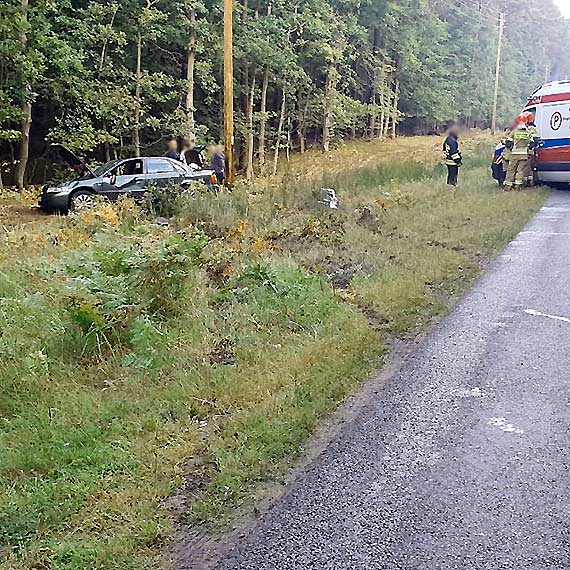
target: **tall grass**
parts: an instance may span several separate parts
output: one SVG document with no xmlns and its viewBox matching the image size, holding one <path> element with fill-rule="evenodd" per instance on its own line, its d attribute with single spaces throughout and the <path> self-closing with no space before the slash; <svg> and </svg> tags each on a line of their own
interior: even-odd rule
<svg viewBox="0 0 570 570">
<path fill-rule="evenodd" d="M 255 483 L 280 474 L 321 417 L 335 408 L 379 363 L 389 338 L 411 334 L 446 307 L 449 296 L 462 291 L 479 271 L 481 261 L 498 252 L 542 203 L 542 193 L 498 193 L 482 169 L 464 168 L 459 192 L 450 192 L 433 166 L 412 162 L 400 165 L 364 166 L 316 180 L 288 179 L 262 191 L 243 186 L 231 194 L 190 196 L 178 202 L 174 226 L 154 226 L 133 205 L 104 206 L 78 217 L 52 218 L 4 230 L 0 252 L 0 543 L 3 568 L 49 568 L 58 570 L 156 568 L 159 553 L 173 522 L 164 500 L 185 480 L 187 492 L 181 499 L 186 520 L 214 522 L 246 498 Z M 342 200 L 339 211 L 324 210 L 314 193 L 322 186 L 334 186 Z"/>
<path fill-rule="evenodd" d="M 385 164 L 381 164 L 371 167 L 361 167 L 344 173 L 331 175 L 325 175 L 321 183 L 326 187 L 341 188 L 346 192 L 357 192 L 361 189 L 365 189 L 376 188 L 380 186 L 384 186 L 393 182 L 406 182 L 424 180 L 434 175 L 434 166 L 429 166 L 419 163 L 409 161 L 404 163 Z"/>
</svg>

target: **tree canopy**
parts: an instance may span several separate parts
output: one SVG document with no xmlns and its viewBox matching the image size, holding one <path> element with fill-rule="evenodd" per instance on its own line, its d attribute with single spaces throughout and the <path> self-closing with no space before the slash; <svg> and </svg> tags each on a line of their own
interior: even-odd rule
<svg viewBox="0 0 570 570">
<path fill-rule="evenodd" d="M 284 0 L 244 0 L 234 2 L 234 35 L 236 116 L 238 157 L 249 175 L 271 162 L 267 157 L 284 147 L 305 149 L 308 144 L 322 144 L 326 150 L 336 136 L 381 137 L 401 132 L 429 131 L 457 118 L 470 126 L 489 126 L 492 110 L 499 13 L 503 11 L 506 21 L 498 103 L 499 121 L 505 123 L 517 112 L 530 92 L 549 79 L 565 79 L 570 69 L 567 45 L 570 27 L 550 0 Z M 222 140 L 222 61 L 223 7 L 220 0 L 49 0 L 4 0 L 0 6 L 0 146 L 3 162 L 17 165 L 14 183 L 24 185 L 28 155 L 39 157 L 48 141 L 57 141 L 100 159 L 162 151 L 166 137 L 195 137 L 206 142 Z"/>
</svg>

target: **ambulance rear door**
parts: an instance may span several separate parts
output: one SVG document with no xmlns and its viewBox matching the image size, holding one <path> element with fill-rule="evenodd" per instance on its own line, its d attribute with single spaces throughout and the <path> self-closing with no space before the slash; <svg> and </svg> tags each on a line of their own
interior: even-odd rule
<svg viewBox="0 0 570 570">
<path fill-rule="evenodd" d="M 543 103 L 537 106 L 535 123 L 537 128 L 538 136 L 545 142 L 544 146 L 565 144 L 564 142 L 556 139 L 565 139 L 569 142 L 565 143 L 570 145 L 570 101 L 562 101 L 564 102 Z M 549 140 L 554 142 L 549 144 Z"/>
</svg>

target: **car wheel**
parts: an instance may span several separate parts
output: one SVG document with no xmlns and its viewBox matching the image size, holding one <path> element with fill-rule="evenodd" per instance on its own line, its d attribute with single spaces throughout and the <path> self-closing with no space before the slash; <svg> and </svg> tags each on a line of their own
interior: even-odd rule
<svg viewBox="0 0 570 570">
<path fill-rule="evenodd" d="M 77 212 L 92 208 L 95 203 L 95 198 L 94 194 L 88 191 L 78 191 L 71 196 L 70 203 L 70 210 L 73 212 Z"/>
</svg>

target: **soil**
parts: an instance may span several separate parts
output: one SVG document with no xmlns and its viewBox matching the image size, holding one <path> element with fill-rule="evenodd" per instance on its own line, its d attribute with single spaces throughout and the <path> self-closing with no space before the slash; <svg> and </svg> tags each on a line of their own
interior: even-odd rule
<svg viewBox="0 0 570 570">
<path fill-rule="evenodd" d="M 47 216 L 47 214 L 41 211 L 39 208 L 22 204 L 14 204 L 4 205 L 0 204 L 0 228 L 4 228 L 8 229 L 20 225 L 36 221 Z"/>
</svg>

